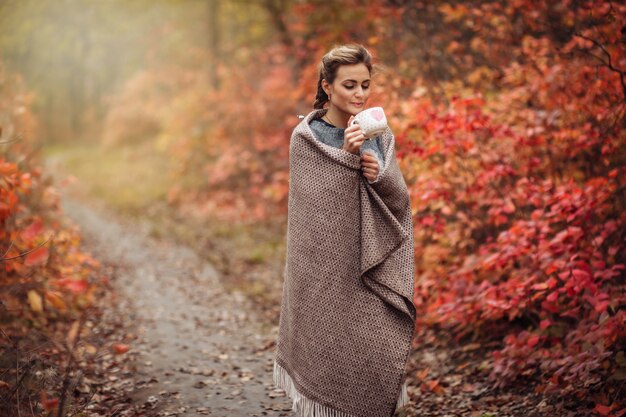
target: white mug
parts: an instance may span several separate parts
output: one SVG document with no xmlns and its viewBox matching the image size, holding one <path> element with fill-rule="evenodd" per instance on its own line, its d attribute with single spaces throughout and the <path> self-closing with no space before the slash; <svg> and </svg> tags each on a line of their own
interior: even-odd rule
<svg viewBox="0 0 626 417">
<path fill-rule="evenodd" d="M 355 115 L 351 124 L 358 124 L 363 132 L 366 139 L 370 139 L 384 132 L 387 128 L 387 120 L 382 107 L 373 107 L 364 110 Z"/>
</svg>

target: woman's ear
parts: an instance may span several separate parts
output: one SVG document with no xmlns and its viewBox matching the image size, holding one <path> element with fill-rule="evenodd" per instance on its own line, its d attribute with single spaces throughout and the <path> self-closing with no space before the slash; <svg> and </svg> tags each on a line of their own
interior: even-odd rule
<svg viewBox="0 0 626 417">
<path fill-rule="evenodd" d="M 327 95 L 330 96 L 330 86 L 326 79 L 322 79 L 322 88 Z"/>
</svg>

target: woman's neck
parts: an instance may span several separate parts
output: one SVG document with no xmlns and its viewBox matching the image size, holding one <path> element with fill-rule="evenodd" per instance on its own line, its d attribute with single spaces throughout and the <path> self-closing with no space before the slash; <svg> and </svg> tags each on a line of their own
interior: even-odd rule
<svg viewBox="0 0 626 417">
<path fill-rule="evenodd" d="M 330 106 L 326 114 L 325 113 L 325 118 L 333 125 L 339 128 L 346 128 L 349 118 L 350 120 L 351 115 L 340 110 L 333 106 Z"/>
</svg>

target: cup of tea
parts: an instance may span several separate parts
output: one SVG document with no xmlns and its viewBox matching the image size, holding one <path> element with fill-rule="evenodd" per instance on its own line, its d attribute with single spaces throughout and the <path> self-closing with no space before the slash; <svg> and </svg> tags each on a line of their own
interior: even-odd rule
<svg viewBox="0 0 626 417">
<path fill-rule="evenodd" d="M 382 107 L 373 107 L 364 110 L 355 115 L 351 124 L 358 124 L 363 132 L 366 139 L 370 139 L 383 133 L 388 128 L 387 120 Z"/>
</svg>

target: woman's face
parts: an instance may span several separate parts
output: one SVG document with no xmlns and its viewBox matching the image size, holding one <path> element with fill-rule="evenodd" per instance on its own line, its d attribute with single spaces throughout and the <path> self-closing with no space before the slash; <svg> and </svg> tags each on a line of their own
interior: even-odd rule
<svg viewBox="0 0 626 417">
<path fill-rule="evenodd" d="M 369 98 L 370 90 L 370 74 L 366 65 L 362 63 L 351 65 L 343 65 L 338 68 L 334 82 L 330 85 L 324 81 L 324 88 L 327 93 L 330 93 L 330 105 L 347 114 L 353 115 L 363 110 Z"/>
</svg>

